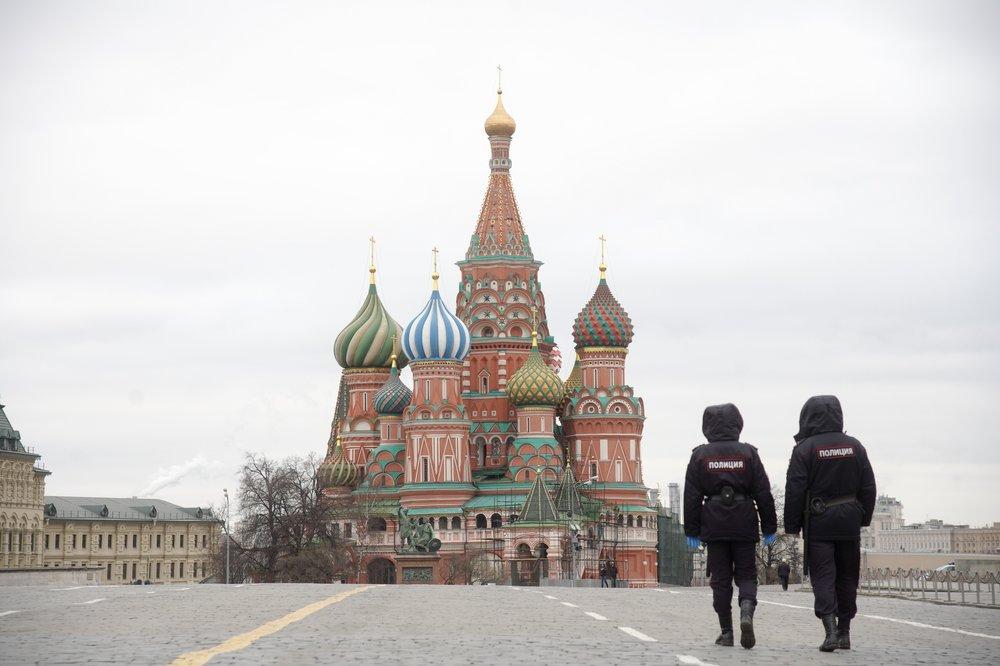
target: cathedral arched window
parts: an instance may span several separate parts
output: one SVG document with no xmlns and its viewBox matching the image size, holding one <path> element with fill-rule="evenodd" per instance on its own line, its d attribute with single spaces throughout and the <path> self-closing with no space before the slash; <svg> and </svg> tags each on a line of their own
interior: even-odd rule
<svg viewBox="0 0 1000 666">
<path fill-rule="evenodd" d="M 627 519 L 627 526 L 630 527 L 634 527 L 634 519 L 632 515 L 629 515 Z"/>
<path fill-rule="evenodd" d="M 502 526 L 502 516 L 498 513 L 493 513 L 490 518 L 490 526 L 493 528 L 498 528 Z"/>
<path fill-rule="evenodd" d="M 482 337 L 486 338 L 490 338 L 494 336 L 494 332 L 493 328 L 489 326 L 485 326 L 482 330 Z"/>
<path fill-rule="evenodd" d="M 510 330 L 510 337 L 522 337 L 523 333 L 521 328 L 518 326 L 513 326 Z"/>
<path fill-rule="evenodd" d="M 636 527 L 640 527 L 639 528 L 643 527 L 643 517 L 639 515 L 636 519 Z"/>
<path fill-rule="evenodd" d="M 484 529 L 488 527 L 488 522 L 486 516 L 483 514 L 476 514 L 476 529 Z"/>
<path fill-rule="evenodd" d="M 441 517 L 439 518 L 439 522 L 438 529 L 441 530 L 447 530 L 448 528 L 448 519 L 445 517 Z"/>
<path fill-rule="evenodd" d="M 453 517 L 451 523 L 451 527 L 453 530 L 457 530 L 461 529 L 461 520 L 460 518 L 456 516 L 457 517 Z"/>
</svg>

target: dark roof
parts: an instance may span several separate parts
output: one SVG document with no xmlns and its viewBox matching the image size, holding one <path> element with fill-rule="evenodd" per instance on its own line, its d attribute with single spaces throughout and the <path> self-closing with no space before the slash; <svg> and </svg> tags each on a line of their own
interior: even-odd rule
<svg viewBox="0 0 1000 666">
<path fill-rule="evenodd" d="M 218 522 L 211 509 L 198 507 L 181 507 L 166 501 L 152 498 L 117 498 L 45 496 L 45 517 L 49 519 L 112 520 L 153 521 L 196 521 L 200 520 Z"/>
<path fill-rule="evenodd" d="M 539 472 L 536 477 L 522 508 L 519 518 L 519 522 L 530 523 L 557 522 L 559 517 L 549 492 L 545 486 L 543 479 L 543 475 Z"/>
<path fill-rule="evenodd" d="M 579 516 L 583 515 L 581 498 L 578 490 L 575 477 L 570 466 L 568 463 L 561 477 L 556 496 L 556 506 L 559 512 L 571 516 Z"/>
<path fill-rule="evenodd" d="M 4 410 L 5 405 L 0 404 L 0 452 L 17 453 L 29 455 L 37 459 L 39 456 L 30 451 L 26 450 L 21 441 L 21 437 L 19 431 L 15 430 L 9 420 Z"/>
</svg>

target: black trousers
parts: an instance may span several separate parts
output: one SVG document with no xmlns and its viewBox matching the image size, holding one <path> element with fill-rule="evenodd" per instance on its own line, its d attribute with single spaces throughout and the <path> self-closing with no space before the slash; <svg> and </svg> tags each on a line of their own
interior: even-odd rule
<svg viewBox="0 0 1000 666">
<path fill-rule="evenodd" d="M 779 581 L 781 585 L 783 590 L 787 591 L 789 579 L 788 577 L 779 577 Z"/>
<path fill-rule="evenodd" d="M 720 614 L 731 613 L 734 577 L 739 590 L 738 602 L 750 599 L 756 606 L 757 588 L 756 565 L 755 555 L 757 543 L 748 541 L 716 541 L 707 543 L 707 566 L 710 578 L 710 584 L 713 591 L 713 609 Z"/>
<path fill-rule="evenodd" d="M 856 601 L 860 566 L 860 540 L 844 540 L 842 541 L 810 541 L 808 549 L 811 582 L 814 594 L 814 609 L 817 617 L 833 614 L 840 619 L 851 619 L 856 615 L 857 609 Z"/>
</svg>

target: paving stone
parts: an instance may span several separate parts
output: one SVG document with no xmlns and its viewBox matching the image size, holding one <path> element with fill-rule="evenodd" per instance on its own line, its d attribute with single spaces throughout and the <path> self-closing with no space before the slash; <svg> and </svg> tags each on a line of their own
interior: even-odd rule
<svg viewBox="0 0 1000 666">
<path fill-rule="evenodd" d="M 938 605 L 907 600 L 860 597 L 860 613 L 851 630 L 855 650 L 824 655 L 816 650 L 822 629 L 811 610 L 812 595 L 762 586 L 756 618 L 757 647 L 751 651 L 716 647 L 717 624 L 708 588 L 617 590 L 594 588 L 515 588 L 496 586 L 375 586 L 325 608 L 237 652 L 215 656 L 211 664 L 258 663 L 262 664 L 361 663 L 458 665 L 469 664 L 678 664 L 682 655 L 709 664 L 1000 664 L 1000 641 L 862 616 L 869 615 L 995 636 L 1000 635 L 1000 610 Z M 73 590 L 41 588 L 5 588 L 0 611 L 20 611 L 0 618 L 0 653 L 4 664 L 165 664 L 183 653 L 213 646 L 305 606 L 355 587 L 340 585 L 195 585 L 188 587 L 90 587 Z M 627 626 L 656 640 L 647 643 L 619 629 Z M 607 617 L 606 622 L 590 618 L 587 610 Z"/>
</svg>

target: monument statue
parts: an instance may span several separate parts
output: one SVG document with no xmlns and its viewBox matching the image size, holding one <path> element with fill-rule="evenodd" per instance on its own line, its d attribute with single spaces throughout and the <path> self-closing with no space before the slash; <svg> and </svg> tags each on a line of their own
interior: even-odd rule
<svg viewBox="0 0 1000 666">
<path fill-rule="evenodd" d="M 409 513 L 405 507 L 400 506 L 397 511 L 400 537 L 400 553 L 434 553 L 441 547 L 441 541 L 434 537 L 433 526 L 428 522 L 418 523 Z"/>
</svg>

